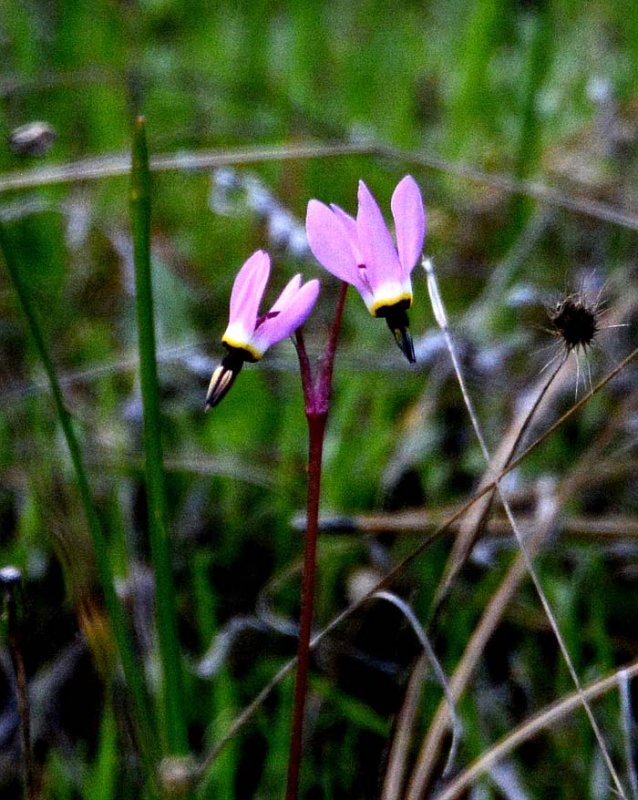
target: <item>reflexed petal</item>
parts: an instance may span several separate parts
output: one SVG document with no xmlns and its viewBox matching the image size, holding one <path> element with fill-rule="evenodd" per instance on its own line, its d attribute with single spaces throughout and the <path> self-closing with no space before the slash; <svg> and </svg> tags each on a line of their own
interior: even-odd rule
<svg viewBox="0 0 638 800">
<path fill-rule="evenodd" d="M 270 310 L 270 313 L 281 311 L 294 296 L 298 291 L 301 286 L 302 280 L 301 275 L 297 273 L 289 282 L 281 293 L 276 301 Z"/>
<path fill-rule="evenodd" d="M 411 176 L 406 176 L 399 182 L 392 196 L 391 207 L 395 225 L 399 258 L 404 272 L 404 276 L 408 276 L 422 254 L 423 244 L 425 233 L 425 213 L 421 194 L 418 186 Z"/>
<path fill-rule="evenodd" d="M 359 278 L 356 254 L 357 248 L 356 241 L 352 241 L 351 235 L 340 216 L 324 204 L 316 200 L 311 200 L 308 205 L 306 221 L 306 229 L 309 245 L 312 252 L 321 265 L 336 277 L 351 284 L 358 285 Z"/>
<path fill-rule="evenodd" d="M 353 252 L 357 262 L 361 262 L 361 255 L 359 251 L 357 226 L 356 221 L 352 216 L 335 204 L 330 204 L 330 207 L 333 212 L 339 219 L 345 228 L 349 238 L 353 247 Z"/>
<path fill-rule="evenodd" d="M 366 268 L 367 277 L 373 293 L 379 285 L 389 281 L 402 281 L 402 270 L 394 244 L 378 205 L 364 182 L 359 181 L 357 225 L 359 243 Z"/>
<path fill-rule="evenodd" d="M 364 259 L 359 246 L 356 220 L 336 204 L 331 204 L 330 207 L 335 215 L 343 225 L 347 233 L 353 252 L 354 257 L 357 265 L 356 278 L 353 276 L 352 284 L 360 293 L 364 299 L 371 297 L 370 287 L 368 282 Z"/>
<path fill-rule="evenodd" d="M 288 337 L 299 327 L 303 324 L 310 313 L 319 293 L 320 285 L 317 279 L 309 281 L 297 291 L 294 297 L 289 298 L 287 303 L 276 316 L 267 318 L 257 329 L 253 338 L 252 345 L 255 350 L 263 354 L 270 346 Z"/>
<path fill-rule="evenodd" d="M 254 330 L 260 303 L 263 296 L 270 272 L 270 256 L 264 251 L 258 250 L 247 260 L 236 276 L 233 286 L 230 302 L 229 327 L 237 324 L 246 331 L 250 332 Z"/>
</svg>

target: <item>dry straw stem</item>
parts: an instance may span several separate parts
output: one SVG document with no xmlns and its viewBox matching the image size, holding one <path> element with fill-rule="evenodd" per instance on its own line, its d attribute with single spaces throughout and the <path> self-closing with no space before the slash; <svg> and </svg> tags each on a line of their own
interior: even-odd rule
<svg viewBox="0 0 638 800">
<path fill-rule="evenodd" d="M 424 539 L 374 586 L 368 593 L 342 611 L 320 632 L 313 638 L 310 644 L 311 651 L 365 604 L 373 594 L 386 588 L 409 566 L 436 541 L 486 494 L 494 489 L 496 484 L 491 484 L 471 497 L 464 506 L 450 516 L 446 523 Z M 213 747 L 197 768 L 197 779 L 203 780 L 217 757 L 242 728 L 252 719 L 275 688 L 293 671 L 297 659 L 292 659 L 283 666 L 251 703 L 247 705 L 231 724 L 227 732 Z M 636 348 L 618 364 L 585 395 L 569 409 L 538 438 L 523 451 L 520 456 L 516 457 L 498 477 L 499 482 L 508 473 L 517 467 L 552 434 L 583 407 L 616 376 L 638 357 L 638 348 Z"/>
<path fill-rule="evenodd" d="M 476 629 L 450 682 L 451 689 L 457 701 L 467 686 L 484 648 L 511 599 L 526 575 L 524 559 L 520 554 L 510 568 L 499 588 L 486 608 Z M 564 501 L 573 496 L 574 492 L 596 479 L 590 467 L 591 463 L 597 463 L 609 441 L 616 424 L 632 401 L 629 397 L 612 417 L 574 467 L 571 473 L 563 478 L 550 514 L 537 527 L 532 539 L 528 541 L 528 551 L 531 556 L 548 533 L 552 531 L 557 523 L 559 511 Z M 446 716 L 447 706 L 441 704 L 432 722 L 419 757 L 420 771 L 413 776 L 413 793 L 407 797 L 419 797 L 430 779 L 441 744 L 450 723 Z"/>
<path fill-rule="evenodd" d="M 489 770 L 518 747 L 540 732 L 564 719 L 582 707 L 581 697 L 577 691 L 551 705 L 533 716 L 502 739 L 467 768 L 449 785 L 441 792 L 435 796 L 432 800 L 453 800 L 461 795 L 464 790 L 473 785 L 477 777 Z M 583 688 L 583 693 L 589 702 L 618 687 L 620 680 L 632 680 L 638 673 L 638 661 L 633 663 Z"/>
<path fill-rule="evenodd" d="M 479 491 L 490 485 L 494 486 L 473 508 L 460 522 L 459 529 L 441 581 L 437 589 L 433 603 L 432 616 L 434 619 L 452 588 L 454 582 L 467 560 L 476 541 L 484 531 L 497 488 L 498 476 L 510 463 L 521 441 L 528 431 L 541 403 L 545 402 L 545 408 L 551 407 L 550 403 L 562 389 L 563 382 L 559 377 L 564 358 L 549 378 L 543 377 L 528 395 L 527 399 L 511 424 L 488 463 L 486 470 L 479 484 Z"/>
<path fill-rule="evenodd" d="M 402 794 L 407 766 L 406 759 L 410 749 L 412 735 L 420 708 L 420 703 L 423 684 L 428 672 L 428 658 L 423 654 L 417 661 L 412 671 L 403 704 L 397 720 L 396 731 L 393 737 L 382 791 L 381 800 L 399 800 Z"/>
<path fill-rule="evenodd" d="M 267 146 L 217 151 L 184 152 L 153 156 L 149 162 L 153 172 L 202 171 L 224 166 L 256 164 L 274 161 L 297 160 L 355 155 L 373 155 L 443 172 L 467 181 L 493 187 L 506 193 L 525 196 L 551 206 L 567 209 L 586 216 L 638 231 L 638 216 L 609 204 L 571 195 L 538 182 L 517 180 L 507 175 L 485 172 L 417 151 L 406 151 L 374 143 L 353 143 L 347 142 L 327 144 L 314 142 L 297 145 Z M 111 177 L 127 175 L 131 169 L 127 155 L 112 154 L 48 167 L 8 173 L 0 178 L 0 193 L 33 188 L 51 184 L 86 182 Z"/>
<path fill-rule="evenodd" d="M 542 401 L 551 401 L 572 379 L 571 371 L 562 369 L 563 364 L 573 362 L 568 358 L 571 351 L 565 350 L 550 379 L 543 378 L 528 396 L 535 398 L 524 405 L 490 459 L 482 443 L 489 464 L 479 486 L 493 482 L 495 477 L 507 464 L 514 454 L 535 418 L 537 408 Z M 462 521 L 441 582 L 435 595 L 432 614 L 434 618 L 451 589 L 455 579 L 465 563 L 477 538 L 484 532 L 492 506 L 495 491 L 485 496 Z M 434 314 L 445 336 L 475 430 L 481 440 L 480 429 L 465 388 L 449 330 L 444 306 L 440 297 L 435 274 L 430 259 L 425 259 L 423 263 L 426 273 Z M 616 310 L 612 323 L 625 318 L 635 306 L 635 301 L 630 299 Z M 505 504 L 506 515 L 510 516 L 509 510 Z"/>
<path fill-rule="evenodd" d="M 380 514 L 358 515 L 348 519 L 348 529 L 354 528 L 358 533 L 370 535 L 389 534 L 396 535 L 429 533 L 437 529 L 451 513 L 450 509 L 442 510 L 435 509 L 394 514 L 384 513 Z M 638 520 L 632 516 L 615 515 L 602 517 L 587 515 L 570 515 L 561 520 L 559 532 L 562 537 L 575 540 L 594 541 L 619 541 L 638 538 Z M 602 475 L 598 474 L 601 468 L 597 465 L 597 475 L 582 475 L 585 480 L 619 478 L 637 473 L 638 462 L 631 460 L 622 464 L 614 465 L 605 465 Z M 498 538 L 512 537 L 511 523 L 501 514 L 488 520 L 483 528 L 483 535 Z M 528 513 L 517 517 L 519 526 L 526 531 L 534 524 L 534 517 Z M 457 535 L 463 524 L 459 521 L 455 524 L 447 527 L 447 532 L 453 536 Z M 533 499 L 528 492 L 528 502 Z"/>
<path fill-rule="evenodd" d="M 461 659 L 450 681 L 450 690 L 456 703 L 461 698 L 481 657 L 485 647 L 501 619 L 509 603 L 527 574 L 525 559 L 520 553 L 511 565 L 499 587 L 486 607 L 468 643 Z M 420 750 L 411 778 L 406 797 L 412 800 L 423 797 L 437 764 L 442 745 L 442 741 L 448 731 L 450 722 L 447 712 L 447 705 L 440 704 L 432 721 Z M 528 553 L 534 555 L 552 530 L 559 513 L 559 505 L 556 501 L 542 504 L 543 514 L 537 521 L 536 528 L 527 543 Z"/>
<path fill-rule="evenodd" d="M 453 766 L 461 732 L 461 726 L 445 673 L 438 659 L 426 632 L 417 619 L 415 614 L 406 602 L 395 594 L 387 591 L 381 591 L 374 594 L 371 599 L 384 599 L 394 604 L 405 616 L 422 646 L 424 655 L 427 657 L 436 678 L 442 689 L 450 717 L 452 730 L 452 740 L 447 761 L 444 770 L 444 775 L 448 774 Z"/>
<path fill-rule="evenodd" d="M 536 412 L 542 401 L 547 409 L 555 398 L 563 392 L 573 381 L 572 370 L 562 367 L 574 360 L 568 357 L 569 353 L 564 353 L 562 358 L 550 379 L 542 378 L 527 396 L 532 399 L 525 402 L 492 456 L 479 485 L 480 489 L 491 483 L 495 482 L 495 478 L 509 463 L 530 427 L 538 424 Z M 485 531 L 496 490 L 485 496 L 460 523 L 459 530 L 440 585 L 437 589 L 433 606 L 432 617 L 436 617 L 437 612 L 447 596 L 457 575 L 465 563 L 477 538 Z M 636 302 L 633 298 L 617 309 L 614 318 L 610 321 L 615 323 L 624 318 L 634 309 Z M 430 289 L 434 288 L 437 293 L 435 299 L 441 307 L 440 315 L 445 316 L 438 293 L 434 276 L 428 278 Z M 447 337 L 447 321 L 443 319 L 443 327 Z M 506 515 L 510 516 L 506 506 Z"/>
<path fill-rule="evenodd" d="M 519 555 L 511 565 L 504 579 L 486 607 L 480 620 L 450 681 L 450 689 L 457 703 L 467 687 L 484 649 L 514 595 L 527 573 L 524 556 Z M 443 741 L 449 727 L 446 704 L 440 703 L 421 749 L 406 798 L 414 799 L 422 797 L 432 776 Z M 591 471 L 590 467 L 592 452 L 598 449 L 600 443 L 596 442 L 594 447 L 584 454 L 572 472 L 564 478 L 552 503 L 544 503 L 544 514 L 537 522 L 536 529 L 527 542 L 528 554 L 533 556 L 554 528 L 563 502 L 572 496 L 575 485 L 582 481 L 583 474 Z"/>
<path fill-rule="evenodd" d="M 398 718 L 388 761 L 381 800 L 398 800 L 402 795 L 411 738 L 420 702 L 421 692 L 427 673 L 427 659 L 421 657 L 414 667 L 400 714 Z M 524 563 L 520 557 L 512 567 L 476 631 L 470 647 L 466 650 L 464 658 L 451 683 L 451 691 L 456 694 L 470 678 L 473 670 L 487 642 L 500 618 L 499 610 L 503 611 L 525 575 Z M 590 536 L 610 535 L 625 538 L 630 530 L 635 535 L 638 531 L 635 520 L 576 520 L 570 520 L 574 527 L 574 533 L 580 536 L 586 529 Z M 606 433 L 613 425 L 608 425 L 603 430 L 592 447 L 575 468 L 574 473 L 565 479 L 561 496 L 571 496 L 576 486 L 583 482 L 583 478 L 601 478 L 587 467 L 598 455 L 608 440 Z M 558 518 L 558 507 L 552 503 L 553 513 L 544 521 L 541 540 L 559 526 L 564 536 L 569 526 Z M 538 517 L 530 517 L 518 523 L 526 530 L 532 530 L 533 525 L 538 526 Z M 499 521 L 499 533 L 511 535 L 511 526 L 509 520 L 503 519 Z M 448 721 L 436 715 L 430 730 L 444 722 L 445 728 L 438 728 L 442 736 L 447 730 Z M 414 526 L 421 514 L 415 511 L 407 521 L 409 529 L 416 530 Z M 433 755 L 433 748 L 428 748 L 428 757 Z M 391 515 L 387 515 L 386 523 L 391 524 Z M 376 527 L 376 519 L 371 527 Z"/>
<path fill-rule="evenodd" d="M 623 796 L 623 788 L 607 749 L 603 738 L 586 698 L 582 694 L 580 683 L 552 611 L 547 601 L 533 566 L 533 556 L 542 541 L 536 533 L 532 533 L 530 543 L 525 542 L 507 500 L 501 489 L 498 477 L 494 479 L 494 471 L 499 472 L 510 462 L 539 405 L 540 399 L 545 399 L 566 358 L 560 361 L 557 369 L 536 395 L 536 399 L 521 419 L 520 415 L 501 442 L 496 465 L 490 459 L 471 400 L 467 392 L 447 323 L 431 263 L 424 261 L 434 313 L 444 332 L 450 353 L 472 423 L 488 465 L 482 484 L 494 481 L 521 552 L 517 564 L 523 567 L 523 571 L 510 586 L 515 589 L 525 573 L 530 575 L 567 666 L 581 699 L 610 774 L 619 794 Z M 423 796 L 431 777 L 448 724 L 444 719 L 445 711 L 441 704 L 426 736 L 418 757 L 409 786 L 408 797 L 415 799 Z M 475 507 L 473 527 L 468 526 L 460 543 L 456 542 L 444 576 L 435 597 L 435 612 L 449 592 L 453 580 L 463 565 L 478 534 L 483 526 L 490 509 L 491 494 Z M 487 640 L 476 636 L 476 630 L 452 681 L 452 686 L 462 694 Z M 506 604 L 499 603 L 492 618 L 485 613 L 478 628 L 491 633 Z M 462 665 L 470 666 L 463 680 L 455 681 L 458 675 L 463 675 Z M 550 518 L 555 518 L 561 505 L 554 505 Z M 560 386 L 560 380 L 553 385 L 553 394 Z M 541 526 L 545 536 L 550 528 Z M 494 607 L 491 602 L 487 609 Z"/>
</svg>

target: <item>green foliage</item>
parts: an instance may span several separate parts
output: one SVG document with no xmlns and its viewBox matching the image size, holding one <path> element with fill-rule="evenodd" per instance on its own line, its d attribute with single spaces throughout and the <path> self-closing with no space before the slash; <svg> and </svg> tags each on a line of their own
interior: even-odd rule
<svg viewBox="0 0 638 800">
<path fill-rule="evenodd" d="M 601 326 L 636 320 L 631 285 L 637 225 L 623 226 L 456 173 L 457 165 L 551 184 L 570 196 L 613 203 L 628 214 L 635 191 L 638 23 L 622 4 L 437 0 L 428 3 L 331 0 L 312 3 L 142 1 L 137 3 L 1 2 L 4 63 L 0 138 L 35 118 L 49 122 L 59 135 L 50 152 L 39 159 L 0 148 L 0 217 L 4 220 L 0 277 L 0 404 L 0 564 L 16 563 L 25 573 L 30 680 L 66 676 L 50 690 L 52 706 L 69 708 L 68 695 L 93 698 L 50 728 L 48 706 L 33 702 L 42 798 L 109 800 L 152 795 L 156 787 L 140 778 L 140 749 L 149 773 L 157 767 L 152 695 L 170 751 L 190 751 L 197 762 L 224 737 L 234 719 L 294 652 L 301 514 L 304 508 L 307 436 L 294 348 L 286 342 L 243 370 L 227 399 L 206 416 L 202 410 L 208 373 L 219 359 L 233 277 L 248 255 L 261 246 L 273 253 L 272 294 L 297 272 L 322 279 L 322 296 L 304 331 L 313 364 L 321 352 L 336 297 L 336 282 L 306 254 L 273 235 L 273 201 L 300 226 L 312 196 L 355 212 L 357 179 L 365 178 L 387 215 L 396 180 L 410 171 L 421 184 L 428 211 L 427 253 L 433 255 L 469 385 L 493 450 L 560 344 L 549 339 L 544 305 L 587 282 L 608 302 Z M 380 576 L 470 496 L 483 468 L 456 385 L 436 340 L 422 273 L 416 268 L 411 326 L 420 350 L 416 368 L 405 366 L 384 324 L 370 317 L 356 293 L 350 292 L 340 341 L 326 444 L 321 510 L 378 528 L 376 535 L 349 525 L 322 535 L 316 620 L 325 625 L 355 596 L 359 579 Z M 636 504 L 633 480 L 635 375 L 629 368 L 528 457 L 514 478 L 517 515 L 532 521 L 552 480 L 560 507 L 541 561 L 541 578 L 583 682 L 602 676 L 636 656 L 635 577 L 630 561 Z M 371 602 L 321 646 L 313 666 L 305 797 L 379 797 L 390 737 L 417 648 L 412 631 L 381 616 Z M 466 764 L 534 712 L 573 690 L 533 593 L 522 585 L 506 608 L 459 708 L 466 730 L 458 766 Z M 150 155 L 229 151 L 327 141 L 374 141 L 405 150 L 404 157 L 358 154 L 329 157 L 235 160 L 228 173 L 184 167 L 153 174 L 151 227 L 139 204 L 135 240 L 147 273 L 134 318 L 135 275 L 127 205 L 128 175 L 94 178 L 81 160 L 130 152 L 133 117 L 146 115 Z M 275 798 L 284 792 L 292 684 L 284 680 L 205 772 L 198 796 Z M 454 671 L 485 609 L 513 561 L 512 539 L 495 535 L 464 570 L 431 634 L 447 674 Z M 565 798 L 590 785 L 596 744 L 582 712 L 512 757 L 528 796 L 550 796 L 558 774 L 568 776 Z M 121 675 L 97 676 L 89 664 L 68 666 L 67 649 L 78 637 L 82 591 L 100 620 L 105 605 L 134 703 L 121 691 Z M 426 621 L 451 545 L 441 538 L 392 585 Z M 568 364 L 528 435 L 529 442 L 585 393 L 582 355 L 580 386 Z M 587 356 L 594 382 L 630 349 L 633 327 L 601 331 L 599 348 Z M 422 695 L 408 755 L 408 772 L 436 711 L 441 689 L 427 683 Z M 622 773 L 622 746 L 615 696 L 595 707 Z M 204 653 L 232 628 L 236 632 L 215 674 L 201 678 L 196 669 Z M 416 509 L 424 512 L 422 529 L 405 530 L 378 515 Z M 43 182 L 7 192 L 4 175 L 34 170 Z M 68 161 L 76 166 L 69 180 L 53 186 L 45 170 Z M 0 764 L 0 793 L 17 797 L 16 774 Z M 445 159 L 435 170 L 413 156 L 417 151 Z M 62 606 L 62 564 L 70 602 Z M 153 548 L 148 537 L 160 519 Z"/>
</svg>

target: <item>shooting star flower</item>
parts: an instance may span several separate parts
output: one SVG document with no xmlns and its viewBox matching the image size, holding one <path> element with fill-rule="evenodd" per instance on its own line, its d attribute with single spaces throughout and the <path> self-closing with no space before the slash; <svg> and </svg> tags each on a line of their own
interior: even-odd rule
<svg viewBox="0 0 638 800">
<path fill-rule="evenodd" d="M 327 206 L 319 201 L 311 200 L 308 205 L 306 227 L 310 249 L 321 265 L 338 278 L 352 285 L 359 291 L 371 315 L 385 319 L 403 353 L 412 364 L 416 361 L 407 312 L 412 302 L 412 288 L 410 275 L 421 255 L 425 233 L 425 212 L 420 191 L 412 176 L 406 176 L 398 183 L 391 200 L 391 209 L 395 224 L 396 246 L 376 201 L 363 181 L 359 181 L 358 198 L 358 211 L 356 220 L 336 205 Z"/>
<path fill-rule="evenodd" d="M 265 251 L 259 250 L 248 259 L 238 273 L 234 282 L 230 302 L 229 324 L 222 338 L 222 342 L 227 351 L 221 363 L 213 372 L 206 397 L 206 409 L 212 408 L 220 402 L 230 389 L 245 362 L 254 362 L 260 360 L 268 348 L 288 337 L 303 324 L 310 313 L 319 293 L 319 280 L 311 280 L 302 285 L 301 275 L 297 275 L 290 280 L 270 310 L 262 316 L 258 316 L 258 311 L 270 274 L 270 257 Z"/>
</svg>

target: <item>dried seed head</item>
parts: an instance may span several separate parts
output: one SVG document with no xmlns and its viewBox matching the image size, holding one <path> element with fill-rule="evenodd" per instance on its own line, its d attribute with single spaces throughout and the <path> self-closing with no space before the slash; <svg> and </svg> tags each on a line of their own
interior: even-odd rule
<svg viewBox="0 0 638 800">
<path fill-rule="evenodd" d="M 586 349 L 592 344 L 599 329 L 599 321 L 601 310 L 599 303 L 589 303 L 581 294 L 572 294 L 557 303 L 555 307 L 547 312 L 552 326 L 553 332 L 563 340 L 568 352 L 579 348 Z"/>
</svg>

